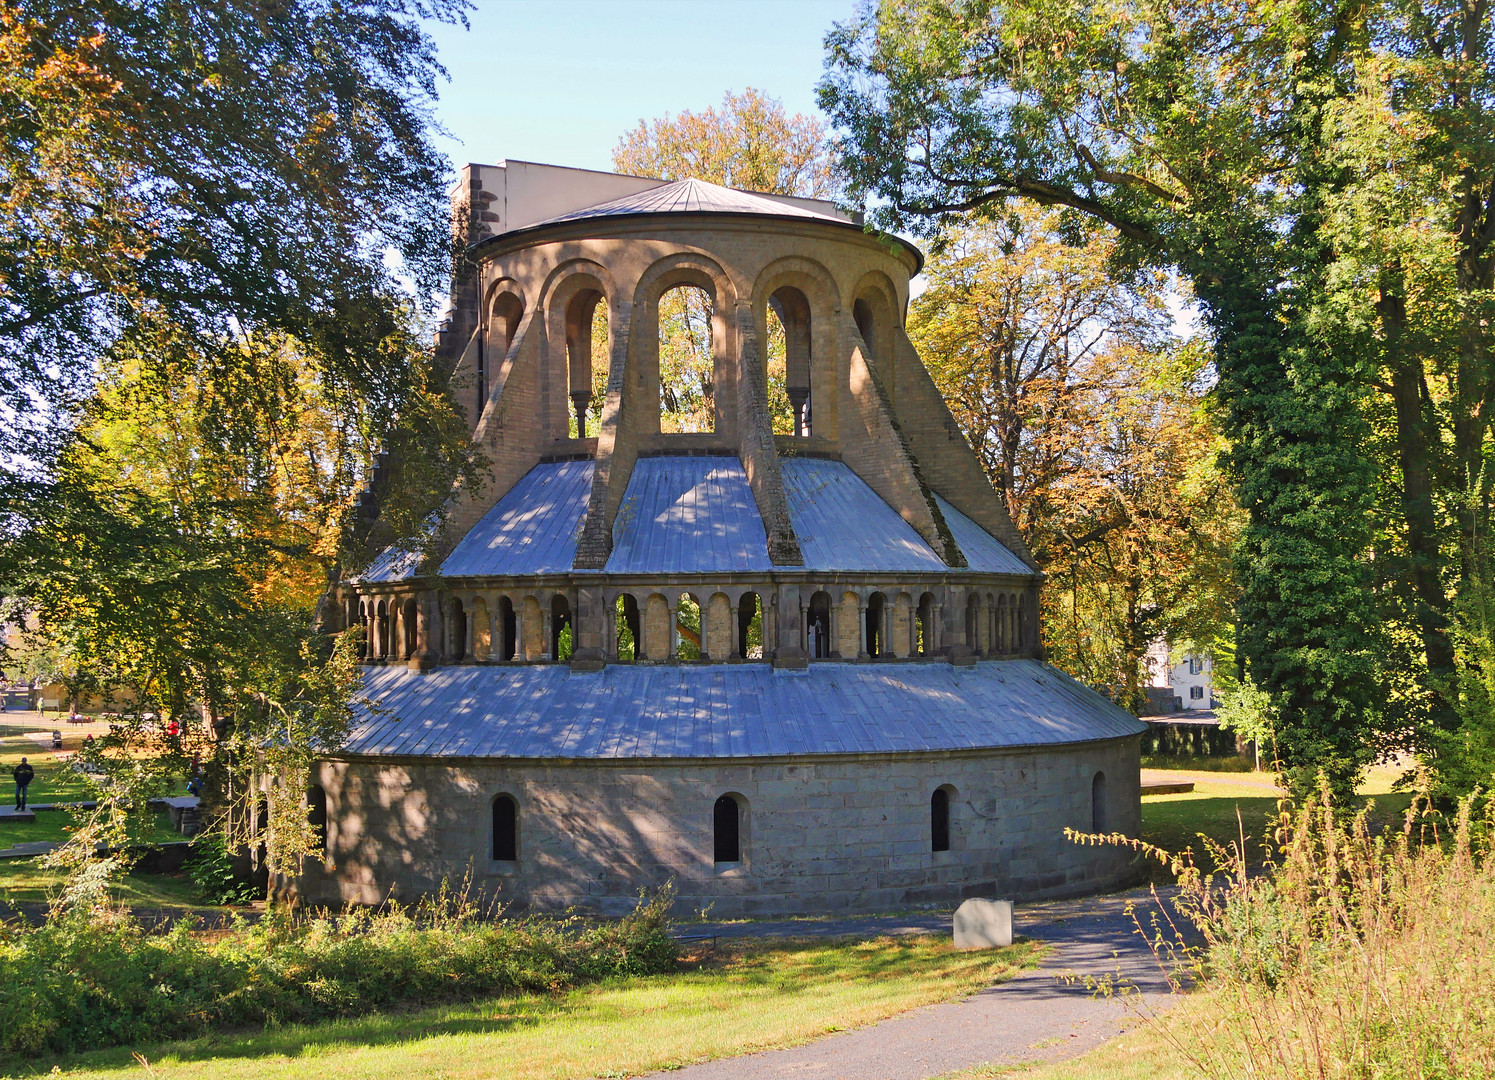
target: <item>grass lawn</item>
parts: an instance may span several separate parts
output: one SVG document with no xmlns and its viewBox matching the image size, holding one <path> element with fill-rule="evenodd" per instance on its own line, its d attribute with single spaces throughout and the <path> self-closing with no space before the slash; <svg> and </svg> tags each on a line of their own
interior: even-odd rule
<svg viewBox="0 0 1495 1080">
<path fill-rule="evenodd" d="M 718 952 L 690 960 L 680 974 L 614 981 L 554 996 L 531 995 L 319 1025 L 220 1035 L 195 1041 L 0 1064 L 28 1075 L 57 1068 L 69 1077 L 245 1078 L 292 1078 L 314 1074 L 320 1080 L 504 1077 L 508 1080 L 541 1080 L 634 1075 L 704 1060 L 805 1042 L 830 1032 L 866 1025 L 919 1006 L 960 997 L 1038 963 L 1042 946 L 1023 942 L 1008 949 L 957 953 L 949 942 L 923 936 L 864 941 L 786 941 L 724 944 Z"/>
<path fill-rule="evenodd" d="M 1147 796 L 1142 799 L 1142 839 L 1174 853 L 1192 849 L 1197 866 L 1213 866 L 1204 856 L 1205 847 L 1198 835 L 1202 833 L 1228 849 L 1231 843 L 1239 844 L 1244 833 L 1248 858 L 1255 864 L 1263 860 L 1262 840 L 1269 820 L 1276 814 L 1279 794 L 1274 773 L 1201 771 L 1190 769 L 1158 769 L 1147 766 L 1149 773 L 1172 780 L 1193 781 L 1196 789 L 1186 794 Z M 1391 767 L 1371 768 L 1360 788 L 1361 796 L 1374 799 L 1375 818 L 1389 824 L 1399 822 L 1411 799 L 1410 793 L 1390 791 L 1401 770 Z M 1171 875 L 1157 863 L 1152 863 L 1154 882 L 1171 881 Z"/>
</svg>

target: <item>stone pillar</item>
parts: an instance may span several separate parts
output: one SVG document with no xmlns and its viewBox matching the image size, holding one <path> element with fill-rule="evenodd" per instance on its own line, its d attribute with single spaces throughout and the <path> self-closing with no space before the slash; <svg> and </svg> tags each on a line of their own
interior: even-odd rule
<svg viewBox="0 0 1495 1080">
<path fill-rule="evenodd" d="M 501 660 L 505 655 L 503 637 L 503 623 L 501 605 L 498 597 L 490 597 L 487 605 L 489 628 L 489 649 L 488 660 L 493 661 Z"/>
<path fill-rule="evenodd" d="M 437 629 L 439 625 L 439 618 L 433 616 L 432 607 L 437 601 L 432 593 L 420 593 L 417 598 L 416 619 L 416 647 L 408 663 L 411 671 L 424 672 L 436 666 L 439 659 L 439 643 Z"/>
<path fill-rule="evenodd" d="M 865 597 L 858 596 L 858 612 L 859 648 L 858 659 L 864 660 L 870 658 L 867 628 L 867 617 L 868 605 Z"/>
<path fill-rule="evenodd" d="M 808 659 L 804 648 L 799 643 L 803 637 L 799 586 L 781 585 L 772 591 L 775 629 L 775 645 L 772 655 L 775 668 L 803 669 L 808 666 Z"/>
<path fill-rule="evenodd" d="M 539 659 L 543 662 L 554 660 L 552 653 L 553 633 L 553 610 L 550 605 L 540 604 L 540 615 L 542 639 L 540 645 L 540 654 Z"/>
<path fill-rule="evenodd" d="M 675 662 L 678 658 L 679 639 L 678 622 L 679 596 L 672 600 L 667 600 L 668 612 L 668 654 L 666 658 L 669 662 Z"/>
<path fill-rule="evenodd" d="M 833 598 L 829 610 L 828 622 L 829 638 L 827 653 L 830 658 L 841 658 L 839 628 L 842 603 L 839 598 Z"/>
<path fill-rule="evenodd" d="M 573 670 L 584 671 L 601 670 L 604 665 L 608 634 L 606 606 L 599 588 L 582 587 L 577 590 L 575 607 L 572 612 L 572 626 L 573 648 L 570 664 Z"/>
<path fill-rule="evenodd" d="M 927 650 L 930 655 L 937 655 L 942 647 L 942 636 L 941 632 L 943 613 L 943 605 L 936 601 L 931 603 L 931 615 L 927 646 Z"/>
<path fill-rule="evenodd" d="M 464 616 L 464 660 L 469 662 L 475 659 L 476 628 L 474 614 L 475 604 L 469 602 L 463 606 Z"/>
</svg>

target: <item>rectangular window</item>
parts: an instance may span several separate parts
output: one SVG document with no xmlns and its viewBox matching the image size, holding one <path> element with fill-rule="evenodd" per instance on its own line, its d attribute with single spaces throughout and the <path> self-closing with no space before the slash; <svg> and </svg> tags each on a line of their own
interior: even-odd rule
<svg viewBox="0 0 1495 1080">
<path fill-rule="evenodd" d="M 1201 686 L 1192 686 L 1190 688 L 1189 695 L 1191 699 L 1198 700 L 1203 698 L 1204 694 L 1204 688 Z"/>
</svg>

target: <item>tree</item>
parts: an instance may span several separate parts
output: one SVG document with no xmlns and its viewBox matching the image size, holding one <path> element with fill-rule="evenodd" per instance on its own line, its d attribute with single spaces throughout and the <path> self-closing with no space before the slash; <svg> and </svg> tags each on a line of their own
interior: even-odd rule
<svg viewBox="0 0 1495 1080">
<path fill-rule="evenodd" d="M 318 620 L 319 601 L 345 561 L 359 561 L 351 509 L 381 446 L 396 464 L 379 511 L 386 532 L 416 534 L 470 463 L 464 426 L 448 398 L 407 289 L 433 287 L 449 269 L 443 162 L 427 138 L 438 65 L 420 18 L 461 19 L 461 0 L 381 0 L 353 7 L 320 3 L 124 4 L 98 0 L 79 6 L 23 2 L 0 8 L 0 143 L 11 182 L 0 197 L 0 390 L 8 407 L 0 492 L 0 590 L 37 637 L 56 646 L 71 690 L 114 697 L 125 716 L 96 752 L 107 771 L 98 815 L 63 855 L 92 856 L 94 839 L 115 840 L 129 827 L 126 812 L 202 756 L 230 834 L 245 839 L 262 789 L 270 803 L 270 862 L 285 869 L 313 843 L 304 808 L 307 767 L 345 733 L 356 683 L 357 633 L 333 635 Z"/>
<path fill-rule="evenodd" d="M 614 171 L 671 180 L 697 179 L 730 187 L 773 194 L 828 198 L 835 194 L 834 176 L 824 128 L 817 119 L 799 114 L 788 116 L 780 102 L 750 87 L 741 95 L 725 94 L 720 112 L 711 107 L 698 114 L 687 111 L 640 124 L 620 138 L 612 154 Z"/>
<path fill-rule="evenodd" d="M 375 365 L 384 333 L 371 303 L 398 293 L 396 269 L 432 289 L 447 270 L 443 161 L 426 138 L 427 119 L 440 69 L 419 18 L 460 19 L 463 0 L 380 0 L 354 7 L 307 0 L 272 5 L 240 0 L 209 4 L 91 0 L 83 5 L 14 0 L 0 8 L 0 146 L 8 179 L 0 198 L 0 395 L 11 418 L 0 435 L 0 450 L 34 459 L 66 442 L 66 411 L 88 397 L 100 355 L 139 336 L 137 352 L 163 324 L 231 365 L 236 335 L 277 329 L 312 343 L 329 381 L 375 396 L 385 379 Z M 398 253 L 403 265 L 387 267 L 385 252 Z"/>
<path fill-rule="evenodd" d="M 1330 4 L 1247 5 L 1224 16 L 1217 5 L 1136 0 L 1108 8 L 1105 19 L 1073 0 L 889 0 L 831 33 L 821 101 L 839 132 L 838 156 L 853 194 L 878 198 L 881 223 L 930 231 L 954 215 L 1025 199 L 1107 224 L 1121 242 L 1124 257 L 1179 270 L 1194 291 L 1213 339 L 1230 472 L 1247 519 L 1238 548 L 1242 648 L 1256 683 L 1272 696 L 1283 764 L 1300 789 L 1321 769 L 1344 791 L 1373 752 L 1369 737 L 1378 725 L 1378 622 L 1368 585 L 1374 469 L 1365 452 L 1363 356 L 1341 351 L 1309 313 L 1323 293 L 1327 261 L 1322 231 L 1325 196 L 1349 180 L 1325 130 L 1329 106 L 1354 91 L 1353 57 L 1365 24 Z"/>
<path fill-rule="evenodd" d="M 613 152 L 614 171 L 671 180 L 694 178 L 720 185 L 780 195 L 829 198 L 835 193 L 832 164 L 823 126 L 817 119 L 800 114 L 788 115 L 780 102 L 751 88 L 739 95 L 725 94 L 720 112 L 710 107 L 699 115 L 688 111 L 641 124 L 621 137 Z M 680 288 L 665 294 L 659 305 L 662 426 L 668 431 L 709 431 L 715 429 L 714 374 L 710 342 L 711 311 L 706 296 L 695 288 Z M 774 317 L 767 346 L 768 389 L 778 432 L 792 432 L 791 410 L 784 387 L 785 363 L 783 332 Z"/>
<path fill-rule="evenodd" d="M 1059 214 L 1016 205 L 1000 219 L 973 222 L 942 233 L 924 272 L 929 286 L 911 305 L 910 335 L 1048 579 L 1043 616 L 1044 640 L 1056 662 L 1135 709 L 1141 704 L 1142 657 L 1159 636 L 1207 645 L 1223 632 L 1234 599 L 1228 552 L 1237 525 L 1233 502 L 1212 465 L 1221 447 L 1203 404 L 1210 379 L 1203 345 L 1176 341 L 1171 333 L 1166 274 L 1113 268 L 1116 242 L 1092 224 L 1059 236 Z"/>
</svg>

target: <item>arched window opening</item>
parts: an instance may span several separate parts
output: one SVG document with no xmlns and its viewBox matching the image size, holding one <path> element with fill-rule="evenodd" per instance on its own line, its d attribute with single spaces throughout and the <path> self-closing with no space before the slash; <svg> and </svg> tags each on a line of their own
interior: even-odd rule
<svg viewBox="0 0 1495 1080">
<path fill-rule="evenodd" d="M 486 598 L 479 597 L 474 600 L 471 618 L 473 624 L 472 635 L 472 657 L 476 660 L 490 660 L 493 654 L 492 626 Z"/>
<path fill-rule="evenodd" d="M 413 597 L 409 597 L 404 601 L 402 620 L 403 642 L 402 659 L 409 660 L 415 655 L 418 647 L 419 617 L 417 600 Z"/>
<path fill-rule="evenodd" d="M 492 801 L 492 860 L 498 862 L 518 862 L 518 806 L 514 798 L 506 794 L 499 794 Z"/>
<path fill-rule="evenodd" d="M 729 794 L 720 796 L 715 802 L 713 809 L 713 838 L 714 860 L 717 864 L 741 862 L 741 825 L 742 807 L 736 798 Z"/>
<path fill-rule="evenodd" d="M 921 595 L 917 611 L 917 655 L 926 657 L 934 655 L 936 649 L 934 631 L 934 609 L 935 601 L 932 593 L 927 592 Z"/>
<path fill-rule="evenodd" d="M 453 662 L 460 662 L 466 659 L 468 621 L 467 614 L 460 599 L 453 598 L 450 602 L 448 652 Z"/>
<path fill-rule="evenodd" d="M 766 360 L 766 383 L 774 433 L 799 436 L 811 435 L 812 425 L 811 381 L 812 325 L 809 301 L 799 289 L 786 286 L 777 290 L 770 296 L 765 354 Z"/>
<path fill-rule="evenodd" d="M 737 622 L 737 646 L 736 655 L 745 659 L 763 659 L 762 610 L 759 594 L 750 592 L 742 595 L 738 603 Z"/>
<path fill-rule="evenodd" d="M 618 596 L 615 603 L 616 621 L 616 658 L 622 662 L 633 662 L 642 658 L 640 654 L 640 643 L 639 608 L 636 600 L 630 593 Z"/>
<path fill-rule="evenodd" d="M 385 600 L 378 603 L 376 619 L 377 637 L 376 655 L 380 658 L 388 658 L 390 651 L 390 631 L 388 610 Z"/>
<path fill-rule="evenodd" d="M 518 620 L 511 598 L 501 597 L 499 601 L 499 610 L 498 621 L 502 637 L 496 652 L 496 659 L 507 661 L 516 660 L 518 643 Z"/>
<path fill-rule="evenodd" d="M 1010 630 L 1008 600 L 1007 595 L 1003 594 L 997 597 L 993 613 L 993 650 L 998 653 L 1006 653 L 1012 651 L 1012 644 Z"/>
<path fill-rule="evenodd" d="M 1108 831 L 1107 797 L 1107 786 L 1104 771 L 1099 771 L 1093 776 L 1092 787 L 1092 812 L 1091 831 L 1095 833 L 1104 833 Z"/>
<path fill-rule="evenodd" d="M 490 368 L 496 370 L 506 357 L 517 333 L 523 313 L 523 302 L 512 292 L 503 292 L 493 301 L 489 335 L 491 358 Z"/>
<path fill-rule="evenodd" d="M 822 659 L 829 658 L 832 652 L 831 631 L 831 598 L 828 592 L 818 591 L 811 596 L 806 622 L 806 649 L 811 658 Z"/>
<path fill-rule="evenodd" d="M 974 653 L 980 650 L 980 603 L 978 595 L 972 594 L 967 597 L 965 623 L 967 644 Z"/>
<path fill-rule="evenodd" d="M 950 831 L 951 789 L 947 786 L 942 786 L 934 791 L 931 797 L 931 852 L 944 852 L 950 850 Z"/>
<path fill-rule="evenodd" d="M 551 611 L 551 655 L 555 662 L 569 661 L 573 650 L 573 625 L 568 601 L 564 595 L 557 594 L 552 598 Z"/>
<path fill-rule="evenodd" d="M 876 657 L 884 655 L 886 612 L 887 608 L 886 599 L 882 593 L 876 592 L 869 597 L 866 613 L 866 642 L 867 652 L 870 657 Z"/>
<path fill-rule="evenodd" d="M 320 785 L 311 785 L 307 792 L 307 809 L 308 821 L 313 830 L 317 849 L 325 853 L 327 849 L 327 799 L 325 791 Z"/>
<path fill-rule="evenodd" d="M 675 656 L 681 660 L 699 660 L 702 656 L 702 615 L 700 603 L 692 594 L 687 593 L 681 595 L 677 603 L 674 628 L 676 636 L 675 647 Z"/>
<path fill-rule="evenodd" d="M 569 303 L 566 314 L 567 382 L 571 413 L 568 423 L 568 434 L 575 439 L 597 433 L 610 364 L 609 349 L 608 306 L 602 293 L 596 290 L 581 290 Z"/>
<path fill-rule="evenodd" d="M 660 429 L 662 433 L 709 433 L 716 430 L 715 375 L 713 348 L 713 307 L 710 295 L 705 289 L 691 285 L 680 285 L 667 290 L 658 300 L 658 335 Z"/>
<path fill-rule="evenodd" d="M 521 302 L 513 293 L 505 292 L 496 297 L 492 305 L 489 329 L 486 340 L 480 339 L 478 354 L 476 389 L 477 416 L 481 416 L 488 398 L 492 374 L 504 361 L 517 331 L 523 308 Z"/>
</svg>

